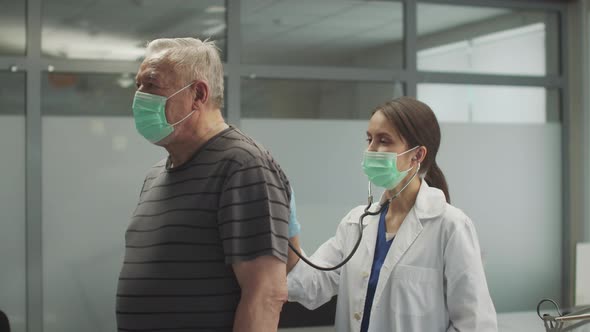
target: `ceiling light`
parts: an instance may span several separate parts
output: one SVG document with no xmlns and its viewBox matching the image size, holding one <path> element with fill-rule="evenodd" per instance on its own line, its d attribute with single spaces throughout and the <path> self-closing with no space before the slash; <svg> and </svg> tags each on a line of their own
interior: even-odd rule
<svg viewBox="0 0 590 332">
<path fill-rule="evenodd" d="M 131 76 L 129 73 L 124 73 L 116 79 L 116 82 L 118 86 L 125 89 L 129 88 L 135 84 L 135 80 Z"/>
<path fill-rule="evenodd" d="M 536 23 L 533 24 L 506 30 L 496 32 L 485 35 L 479 37 L 473 38 L 473 43 L 476 45 L 484 44 L 485 43 L 501 41 L 522 36 L 524 35 L 539 34 L 545 33 L 545 23 Z"/>
<path fill-rule="evenodd" d="M 201 24 L 208 26 L 219 25 L 217 24 L 224 23 L 219 19 L 208 19 L 200 21 Z"/>
<path fill-rule="evenodd" d="M 128 145 L 128 138 L 125 136 L 119 135 L 117 135 L 112 137 L 112 150 L 115 151 L 124 151 L 127 149 Z"/>
<path fill-rule="evenodd" d="M 105 122 L 102 120 L 95 119 L 90 121 L 90 131 L 93 135 L 98 136 L 102 136 L 106 133 L 105 126 Z"/>
<path fill-rule="evenodd" d="M 220 33 L 225 31 L 226 27 L 226 25 L 224 24 L 218 24 L 220 25 L 213 26 L 202 31 L 202 34 L 207 37 L 215 36 L 216 35 Z"/>
<path fill-rule="evenodd" d="M 226 9 L 224 6 L 209 6 L 205 11 L 205 12 L 210 14 L 221 13 L 225 13 Z"/>
</svg>

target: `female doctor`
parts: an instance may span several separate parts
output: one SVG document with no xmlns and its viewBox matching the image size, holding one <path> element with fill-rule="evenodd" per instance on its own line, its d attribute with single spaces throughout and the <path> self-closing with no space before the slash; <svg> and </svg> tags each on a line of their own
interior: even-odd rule
<svg viewBox="0 0 590 332">
<path fill-rule="evenodd" d="M 412 98 L 402 97 L 386 103 L 375 110 L 368 124 L 367 137 L 368 146 L 361 165 L 372 184 L 386 189 L 379 204 L 374 204 L 369 211 L 377 213 L 373 216 L 369 215 L 363 219 L 363 238 L 357 252 L 348 263 L 338 270 L 326 272 L 313 269 L 290 251 L 288 265 L 289 301 L 298 302 L 310 309 L 316 309 L 337 294 L 336 330 L 340 332 L 382 332 L 386 331 L 407 332 L 467 331 L 480 332 L 497 331 L 496 313 L 489 294 L 481 258 L 478 240 L 473 222 L 459 209 L 449 204 L 450 198 L 445 178 L 436 162 L 441 137 L 439 125 L 433 112 L 427 105 Z M 333 266 L 343 260 L 351 251 L 359 235 L 358 221 L 366 206 L 360 206 L 350 211 L 342 220 L 334 236 L 322 245 L 311 257 L 311 261 L 320 266 Z M 291 243 L 299 250 L 298 235 L 299 224 L 292 218 L 290 229 Z"/>
</svg>

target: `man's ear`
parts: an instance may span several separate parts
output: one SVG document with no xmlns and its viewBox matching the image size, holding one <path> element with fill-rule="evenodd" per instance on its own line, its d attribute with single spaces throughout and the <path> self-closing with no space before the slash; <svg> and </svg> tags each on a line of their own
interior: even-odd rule
<svg viewBox="0 0 590 332">
<path fill-rule="evenodd" d="M 196 80 L 194 90 L 195 88 L 195 98 L 193 102 L 193 109 L 199 109 L 209 101 L 209 87 L 206 82 L 201 81 L 197 81 Z"/>
<path fill-rule="evenodd" d="M 198 81 L 196 82 L 195 83 L 195 102 L 199 102 L 201 104 L 206 104 L 209 98 L 209 89 L 208 84 L 202 81 Z"/>
</svg>

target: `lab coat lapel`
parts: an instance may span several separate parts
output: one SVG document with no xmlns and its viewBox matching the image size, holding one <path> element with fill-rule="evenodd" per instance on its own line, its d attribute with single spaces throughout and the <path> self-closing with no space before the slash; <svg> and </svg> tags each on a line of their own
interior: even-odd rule
<svg viewBox="0 0 590 332">
<path fill-rule="evenodd" d="M 380 275 L 375 294 L 374 305 L 378 303 L 391 275 L 394 268 L 422 231 L 423 227 L 418 217 L 414 208 L 412 208 L 406 217 L 392 243 L 381 270 Z"/>
<path fill-rule="evenodd" d="M 366 257 L 369 257 L 365 260 L 372 263 L 376 244 L 379 221 L 380 215 L 373 216 L 369 215 L 365 217 L 363 222 L 364 228 L 363 235 L 365 246 L 366 251 L 367 249 Z"/>
<path fill-rule="evenodd" d="M 375 215 L 367 215 L 363 220 L 363 241 L 365 244 L 365 248 L 367 252 L 368 261 L 372 263 L 376 244 L 379 222 L 380 218 L 380 214 Z M 388 199 L 383 194 L 378 204 L 374 203 L 369 210 L 372 213 L 379 211 L 381 207 Z"/>
<path fill-rule="evenodd" d="M 443 192 L 438 189 L 429 187 L 426 181 L 422 180 L 421 186 L 417 196 L 415 204 L 406 217 L 401 226 L 392 244 L 382 267 L 373 303 L 378 304 L 381 296 L 395 267 L 404 255 L 409 249 L 423 230 L 423 221 L 433 219 L 443 214 L 446 207 L 446 200 Z M 371 236 L 373 242 L 371 256 L 371 263 L 373 258 L 377 229 L 375 225 L 375 230 Z"/>
</svg>

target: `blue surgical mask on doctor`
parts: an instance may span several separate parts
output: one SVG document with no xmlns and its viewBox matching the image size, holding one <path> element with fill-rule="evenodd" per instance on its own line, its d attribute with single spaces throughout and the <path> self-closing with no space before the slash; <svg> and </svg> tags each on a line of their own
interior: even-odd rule
<svg viewBox="0 0 590 332">
<path fill-rule="evenodd" d="M 400 171 L 397 167 L 397 161 L 398 157 L 414 150 L 420 146 L 417 146 L 413 148 L 398 154 L 394 152 L 387 152 L 365 151 L 362 164 L 363 170 L 368 177 L 370 182 L 377 186 L 390 190 L 396 187 L 406 176 L 413 166 L 406 170 Z"/>
<path fill-rule="evenodd" d="M 137 131 L 145 138 L 152 143 L 157 143 L 170 135 L 174 131 L 174 127 L 184 121 L 196 111 L 192 111 L 182 119 L 170 125 L 166 118 L 165 109 L 167 100 L 173 97 L 190 86 L 195 82 L 190 83 L 168 97 L 137 91 L 134 98 L 132 108 Z"/>
</svg>

